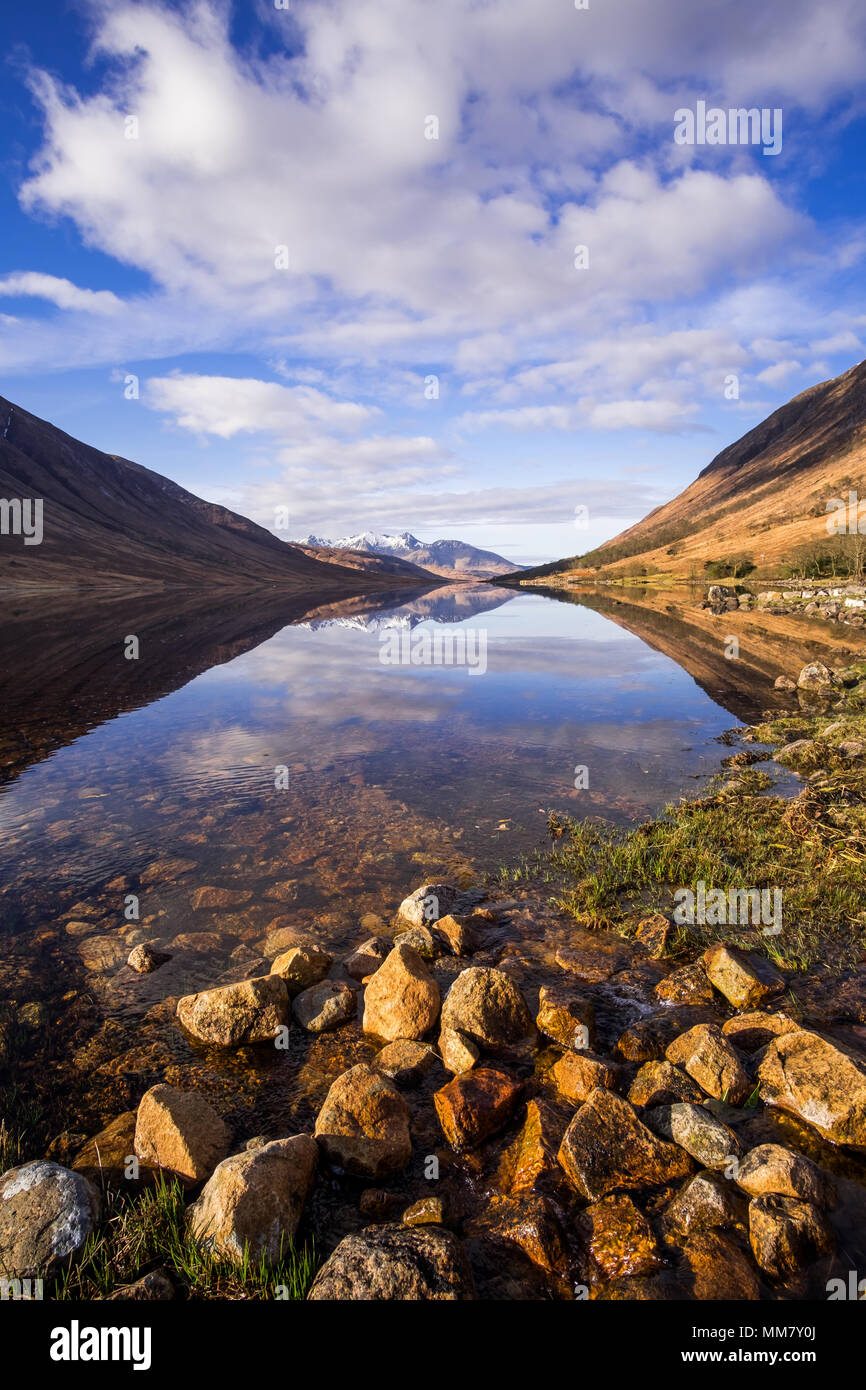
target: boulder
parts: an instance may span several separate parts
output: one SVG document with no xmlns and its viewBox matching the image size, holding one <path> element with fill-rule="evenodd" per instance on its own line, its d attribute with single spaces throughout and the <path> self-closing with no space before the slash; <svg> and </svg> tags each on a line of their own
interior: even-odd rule
<svg viewBox="0 0 866 1390">
<path fill-rule="evenodd" d="M 452 885 L 439 883 L 426 883 L 415 890 L 401 902 L 396 915 L 396 922 L 404 928 L 429 925 L 450 914 L 459 906 L 463 897 L 460 891 Z"/>
<path fill-rule="evenodd" d="M 441 1127 L 448 1141 L 456 1151 L 472 1148 L 502 1128 L 507 1123 L 521 1093 L 520 1085 L 502 1072 L 488 1068 L 478 1068 L 457 1077 L 434 1094 L 434 1103 Z"/>
<path fill-rule="evenodd" d="M 296 1022 L 308 1032 L 316 1034 L 332 1031 L 351 1019 L 355 1013 L 356 1003 L 354 990 L 340 982 L 326 980 L 303 991 L 294 998 L 292 1005 L 292 1013 Z"/>
<path fill-rule="evenodd" d="M 534 1033 L 532 1018 L 519 988 L 505 972 L 491 967 L 470 967 L 461 972 L 454 981 L 443 1003 L 441 1029 L 453 1029 L 465 1035 L 479 1046 L 492 1051 L 521 1041 Z"/>
<path fill-rule="evenodd" d="M 674 1064 L 681 1064 L 707 1095 L 719 1099 L 724 1099 L 734 1105 L 740 1103 L 750 1091 L 749 1078 L 736 1051 L 715 1024 L 699 1024 L 675 1040 L 666 1050 L 667 1059 Z"/>
<path fill-rule="evenodd" d="M 470 1071 L 480 1058 L 480 1050 L 471 1040 L 453 1028 L 445 1028 L 440 1033 L 438 1043 L 440 1055 L 445 1069 L 455 1075 Z"/>
<path fill-rule="evenodd" d="M 866 1151 L 866 1057 L 810 1031 L 802 1029 L 779 1036 L 767 1046 L 758 1069 L 761 1098 L 765 1104 L 777 1107 L 794 1115 L 811 1125 L 832 1142 Z"/>
<path fill-rule="evenodd" d="M 591 1003 L 567 984 L 542 985 L 539 995 L 539 1009 L 536 1019 L 538 1029 L 561 1046 L 577 1051 L 590 1048 L 593 1038 L 595 1025 L 594 1012 Z"/>
<path fill-rule="evenodd" d="M 766 1194 L 752 1198 L 749 1207 L 749 1239 L 755 1259 L 761 1268 L 774 1277 L 782 1279 L 791 1277 L 822 1255 L 831 1253 L 835 1247 L 835 1238 L 831 1227 L 819 1209 L 810 1202 L 777 1194 Z"/>
<path fill-rule="evenodd" d="M 261 1260 L 271 1266 L 288 1254 L 315 1176 L 318 1153 L 316 1142 L 308 1135 L 299 1134 L 232 1155 L 218 1165 L 188 1213 L 189 1228 L 197 1244 L 221 1258 L 241 1263 L 247 1253 L 257 1265 Z"/>
<path fill-rule="evenodd" d="M 474 1297 L 471 1273 L 461 1242 L 452 1233 L 437 1226 L 382 1225 L 370 1227 L 358 1234 L 345 1237 L 319 1271 L 309 1295 L 310 1300 L 343 1301 L 465 1301 Z"/>
<path fill-rule="evenodd" d="M 375 1057 L 375 1066 L 399 1086 L 407 1088 L 416 1086 L 437 1064 L 439 1060 L 435 1051 L 430 1045 L 412 1040 L 401 1039 L 386 1045 Z"/>
<path fill-rule="evenodd" d="M 745 953 L 718 941 L 710 947 L 703 955 L 704 966 L 710 982 L 737 1009 L 754 1009 L 767 999 L 785 990 L 785 980 L 773 966 L 763 958 Z"/>
<path fill-rule="evenodd" d="M 216 1046 L 233 1048 L 260 1042 L 273 1042 L 279 1029 L 289 1023 L 289 998 L 285 981 L 278 975 L 270 974 L 183 997 L 177 1003 L 177 1016 L 184 1028 L 199 1041 Z"/>
<path fill-rule="evenodd" d="M 224 1121 L 202 1096 L 194 1092 L 186 1092 L 165 1084 L 157 1084 L 144 1094 L 138 1108 L 134 1141 L 134 1152 L 143 1163 L 165 1169 L 181 1178 L 184 1182 L 195 1183 L 207 1178 L 229 1152 L 230 1134 Z"/>
<path fill-rule="evenodd" d="M 290 996 L 294 996 L 314 986 L 323 980 L 333 964 L 333 959 L 330 954 L 315 947 L 304 945 L 295 945 L 275 957 L 270 968 L 270 973 L 280 977 L 285 983 Z"/>
<path fill-rule="evenodd" d="M 662 1221 L 666 1231 L 676 1236 L 685 1237 L 700 1230 L 718 1227 L 745 1230 L 747 1221 L 747 1203 L 732 1186 L 731 1182 L 718 1171 L 705 1170 L 695 1175 L 673 1198 L 664 1211 Z"/>
<path fill-rule="evenodd" d="M 739 1166 L 736 1180 L 739 1186 L 752 1197 L 773 1193 L 805 1200 L 821 1208 L 831 1208 L 835 1201 L 835 1184 L 830 1174 L 804 1155 L 795 1153 L 778 1144 L 766 1143 L 751 1149 Z"/>
<path fill-rule="evenodd" d="M 396 945 L 384 963 L 367 982 L 364 1000 L 363 1031 L 389 1041 L 400 1039 L 420 1039 L 433 1027 L 439 1014 L 440 1002 L 439 987 L 421 956 L 407 945 Z"/>
<path fill-rule="evenodd" d="M 699 1230 L 685 1242 L 682 1253 L 682 1263 L 679 1276 L 688 1297 L 697 1301 L 758 1301 L 760 1297 L 760 1284 L 748 1259 L 728 1235 L 715 1230 Z"/>
<path fill-rule="evenodd" d="M 692 1160 L 684 1150 L 659 1138 L 642 1123 L 629 1103 L 608 1090 L 600 1088 L 592 1093 L 570 1122 L 559 1149 L 558 1159 L 570 1183 L 590 1203 L 616 1190 L 634 1190 L 660 1186 L 690 1175 L 693 1170 Z"/>
<path fill-rule="evenodd" d="M 789 1032 L 798 1031 L 800 1025 L 782 1013 L 770 1013 L 758 1010 L 737 1015 L 726 1021 L 722 1027 L 722 1033 L 739 1050 L 750 1053 L 760 1050 L 775 1038 Z"/>
<path fill-rule="evenodd" d="M 628 1101 L 635 1106 L 654 1106 L 674 1103 L 679 1101 L 699 1103 L 703 1100 L 703 1093 L 698 1085 L 683 1071 L 666 1060 L 655 1060 L 643 1064 L 635 1075 L 628 1093 Z"/>
<path fill-rule="evenodd" d="M 388 938 L 373 936 L 357 947 L 343 962 L 344 968 L 351 977 L 360 981 L 375 973 L 384 962 L 393 947 L 393 943 Z"/>
<path fill-rule="evenodd" d="M 376 1179 L 403 1170 L 412 1155 L 408 1106 L 392 1081 L 373 1067 L 361 1062 L 341 1075 L 332 1085 L 316 1120 L 315 1136 L 332 1163 L 352 1174 Z"/>
<path fill-rule="evenodd" d="M 135 1110 L 125 1112 L 113 1120 L 101 1131 L 87 1140 L 76 1153 L 71 1166 L 101 1188 L 108 1185 L 134 1191 L 143 1186 L 152 1184 L 159 1179 L 159 1168 L 143 1163 L 131 1164 L 130 1160 L 135 1157 L 135 1134 L 137 1115 Z"/>
<path fill-rule="evenodd" d="M 644 1111 L 642 1119 L 656 1134 L 680 1146 L 704 1167 L 723 1170 L 729 1167 L 731 1160 L 739 1158 L 740 1146 L 734 1132 L 702 1106 L 686 1102 L 679 1102 L 674 1104 L 655 1106 Z"/>
<path fill-rule="evenodd" d="M 811 691 L 819 690 L 829 692 L 836 684 L 835 679 L 829 669 L 823 664 L 819 662 L 806 664 L 801 670 L 797 679 L 797 687 L 802 690 Z"/>
<path fill-rule="evenodd" d="M 622 1076 L 622 1068 L 588 1052 L 566 1052 L 551 1069 L 551 1077 L 560 1095 L 569 1102 L 576 1104 L 585 1101 L 593 1090 L 600 1088 L 615 1090 L 619 1087 Z"/>
<path fill-rule="evenodd" d="M 95 1230 L 101 1214 L 101 1198 L 97 1189 L 85 1176 L 43 1158 L 8 1170 L 0 1178 L 0 1275 L 8 1279 L 51 1277 L 80 1255 L 86 1242 Z"/>
</svg>

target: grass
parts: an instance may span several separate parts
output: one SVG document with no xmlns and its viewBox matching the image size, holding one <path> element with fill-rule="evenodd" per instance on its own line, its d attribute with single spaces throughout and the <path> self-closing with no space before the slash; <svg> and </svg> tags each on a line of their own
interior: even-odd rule
<svg viewBox="0 0 866 1390">
<path fill-rule="evenodd" d="M 263 1257 L 256 1261 L 246 1249 L 242 1260 L 234 1264 L 196 1246 L 186 1226 L 185 1192 L 179 1180 L 160 1177 L 157 1183 L 139 1196 L 117 1195 L 111 1199 L 108 1218 L 87 1242 L 80 1260 L 56 1279 L 51 1296 L 59 1300 L 90 1300 L 104 1298 L 120 1285 L 130 1283 L 158 1265 L 165 1270 L 181 1295 L 191 1299 L 305 1299 L 318 1266 L 312 1242 L 298 1249 L 289 1244 L 276 1264 L 268 1265 Z"/>
<path fill-rule="evenodd" d="M 838 750 L 840 741 L 855 738 L 866 741 L 866 719 L 857 700 L 843 695 L 831 711 L 813 711 L 769 721 L 743 733 L 747 741 L 779 747 L 796 739 L 814 740 L 789 766 L 812 776 L 795 799 L 766 794 L 773 780 L 763 770 L 734 768 L 712 780 L 706 796 L 668 806 L 660 817 L 631 829 L 552 815 L 548 823 L 553 847 L 503 873 L 513 883 L 540 879 L 557 886 L 553 904 L 587 928 L 609 928 L 631 936 L 641 917 L 652 911 L 673 912 L 675 890 L 703 881 L 707 888 L 781 889 L 783 894 L 782 932 L 777 936 L 763 936 L 759 926 L 682 925 L 669 944 L 669 954 L 686 958 L 718 939 L 764 953 L 783 968 L 805 970 L 820 966 L 840 972 L 857 962 L 866 947 L 866 759 L 847 761 Z M 845 727 L 823 738 L 823 730 L 842 718 Z"/>
</svg>

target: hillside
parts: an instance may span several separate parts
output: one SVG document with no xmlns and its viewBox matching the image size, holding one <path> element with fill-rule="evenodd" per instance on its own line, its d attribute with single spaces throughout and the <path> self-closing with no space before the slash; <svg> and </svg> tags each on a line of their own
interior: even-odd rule
<svg viewBox="0 0 866 1390">
<path fill-rule="evenodd" d="M 496 553 L 480 549 L 462 541 L 450 539 L 423 542 L 407 531 L 402 533 L 381 535 L 368 532 L 331 541 L 308 535 L 300 544 L 311 550 L 326 549 L 338 556 L 346 552 L 372 554 L 401 558 L 431 574 L 450 579 L 489 579 L 502 574 L 518 573 L 521 568 Z"/>
<path fill-rule="evenodd" d="M 13 533 L 5 507 L 0 542 L 0 586 L 23 590 L 120 589 L 151 591 L 180 586 L 226 589 L 268 585 L 286 592 L 351 591 L 393 584 L 397 570 L 372 563 L 345 568 L 287 543 L 241 515 L 201 499 L 160 474 L 138 464 L 90 447 L 0 396 L 0 499 L 42 501 L 42 541 L 26 545 L 24 536 Z M 412 565 L 400 570 L 401 583 L 431 583 Z"/>
<path fill-rule="evenodd" d="M 704 578 L 709 573 L 783 576 L 786 566 L 812 573 L 832 573 L 836 563 L 841 574 L 866 548 L 866 537 L 827 535 L 828 507 L 836 497 L 847 502 L 849 490 L 856 490 L 866 500 L 866 361 L 834 379 L 807 389 L 716 456 L 685 491 L 594 551 L 524 573 L 519 579 L 540 579 L 555 574 L 578 573 L 588 577 L 614 577 L 639 574 L 665 573 L 682 578 Z"/>
</svg>

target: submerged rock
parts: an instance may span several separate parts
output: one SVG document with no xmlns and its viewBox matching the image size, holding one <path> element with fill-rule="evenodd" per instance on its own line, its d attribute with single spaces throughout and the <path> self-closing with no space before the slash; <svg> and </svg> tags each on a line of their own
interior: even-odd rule
<svg viewBox="0 0 866 1390">
<path fill-rule="evenodd" d="M 419 1040 L 433 1027 L 439 1014 L 440 1002 L 439 987 L 421 956 L 409 946 L 397 945 L 389 954 L 385 962 L 367 982 L 364 999 L 363 1032 L 391 1041 L 402 1039 Z"/>
<path fill-rule="evenodd" d="M 462 1301 L 474 1298 L 471 1274 L 461 1242 L 450 1232 L 436 1226 L 383 1225 L 368 1228 L 359 1234 L 344 1238 L 319 1272 L 308 1297 L 312 1300 L 417 1301 Z"/>
<path fill-rule="evenodd" d="M 579 1229 L 592 1259 L 603 1277 L 610 1279 L 627 1275 L 644 1275 L 656 1272 L 663 1264 L 657 1242 L 649 1223 L 630 1197 L 624 1194 L 612 1194 L 588 1206 L 579 1219 Z"/>
<path fill-rule="evenodd" d="M 331 1162 L 350 1173 L 375 1179 L 401 1171 L 412 1157 L 408 1106 L 393 1082 L 373 1067 L 361 1063 L 341 1075 L 332 1085 L 316 1120 L 315 1135 Z"/>
<path fill-rule="evenodd" d="M 217 1167 L 188 1213 L 189 1228 L 197 1243 L 221 1257 L 240 1263 L 247 1251 L 256 1263 L 263 1259 L 269 1266 L 287 1256 L 314 1179 L 318 1155 L 317 1144 L 310 1135 L 301 1134 L 285 1139 L 277 1140 L 226 1158 Z"/>
<path fill-rule="evenodd" d="M 138 1108 L 134 1144 L 135 1155 L 146 1164 L 168 1170 L 187 1182 L 193 1183 L 208 1178 L 216 1166 L 229 1153 L 230 1133 L 224 1121 L 202 1096 L 194 1092 L 186 1092 L 165 1084 L 158 1084 L 145 1093 Z"/>
<path fill-rule="evenodd" d="M 289 998 L 285 981 L 278 975 L 271 974 L 183 997 L 177 1003 L 177 1016 L 184 1028 L 201 1042 L 223 1047 L 235 1047 L 262 1042 L 273 1042 L 280 1028 L 289 1022 Z"/>
<path fill-rule="evenodd" d="M 760 1297 L 760 1285 L 754 1270 L 746 1256 L 731 1237 L 714 1230 L 700 1230 L 688 1239 L 683 1248 L 679 1277 L 689 1296 L 698 1301 L 758 1301 Z"/>
<path fill-rule="evenodd" d="M 79 1255 L 100 1219 L 101 1197 L 95 1186 L 81 1174 L 44 1159 L 39 1159 L 11 1169 L 0 1176 L 0 1275 L 9 1278 L 51 1277 Z"/>
<path fill-rule="evenodd" d="M 749 1237 L 755 1259 L 762 1269 L 777 1278 L 790 1277 L 822 1255 L 831 1253 L 835 1247 L 835 1238 L 832 1229 L 818 1208 L 810 1202 L 777 1194 L 765 1194 L 752 1199 L 749 1208 Z"/>
</svg>

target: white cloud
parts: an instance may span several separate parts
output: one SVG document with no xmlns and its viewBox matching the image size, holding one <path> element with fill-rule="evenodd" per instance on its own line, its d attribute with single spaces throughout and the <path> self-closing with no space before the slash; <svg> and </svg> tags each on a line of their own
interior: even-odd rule
<svg viewBox="0 0 866 1390">
<path fill-rule="evenodd" d="M 151 378 L 146 383 L 145 403 L 157 410 L 171 415 L 178 426 L 200 434 L 210 434 L 228 439 L 241 432 L 292 434 L 299 430 L 327 428 L 342 430 L 355 430 L 368 423 L 381 412 L 354 402 L 339 401 L 312 386 L 287 386 L 255 379 L 177 373 L 169 377 Z"/>
<path fill-rule="evenodd" d="M 85 313 L 99 316 L 116 314 L 123 309 L 123 301 L 110 291 L 96 291 L 80 288 L 67 279 L 48 274 L 35 272 L 19 272 L 0 277 L 0 296 L 21 296 L 42 298 L 65 310 L 79 310 Z"/>
</svg>

